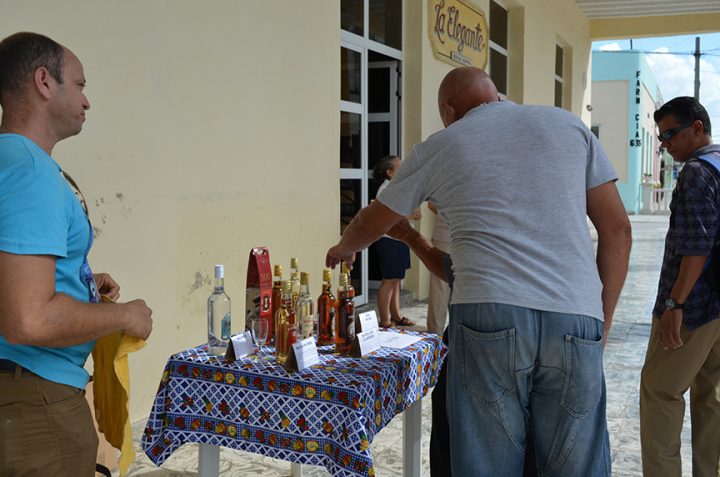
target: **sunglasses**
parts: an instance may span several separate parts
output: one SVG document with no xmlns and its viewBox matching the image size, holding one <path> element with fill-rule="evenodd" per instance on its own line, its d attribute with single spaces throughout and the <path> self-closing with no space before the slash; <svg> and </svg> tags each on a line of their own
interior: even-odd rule
<svg viewBox="0 0 720 477">
<path fill-rule="evenodd" d="M 664 131 L 657 136 L 660 142 L 667 141 L 669 140 L 682 130 L 689 127 L 693 125 L 693 123 L 688 123 L 690 124 L 683 125 Z"/>
</svg>

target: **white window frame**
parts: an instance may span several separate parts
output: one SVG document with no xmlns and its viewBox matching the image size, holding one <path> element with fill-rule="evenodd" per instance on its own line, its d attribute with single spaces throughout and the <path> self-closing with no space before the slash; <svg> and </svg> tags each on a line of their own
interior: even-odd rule
<svg viewBox="0 0 720 477">
<path fill-rule="evenodd" d="M 506 58 L 506 83 L 505 87 L 507 91 L 506 93 L 500 93 L 500 95 L 503 99 L 507 99 L 509 91 L 510 79 L 510 73 L 509 50 L 490 40 L 490 39 L 488 34 L 488 43 L 489 49 L 501 54 Z M 507 21 L 506 28 L 508 44 L 509 47 L 511 35 L 509 17 L 510 19 L 510 13 L 508 7 L 503 2 L 496 0 L 490 0 L 507 12 Z M 488 74 L 492 75 L 490 56 L 490 51 L 488 51 L 487 72 Z M 488 13 L 490 10 L 488 3 Z"/>
<path fill-rule="evenodd" d="M 368 183 L 369 179 L 368 162 L 368 123 L 369 119 L 368 106 L 368 57 L 371 50 L 397 60 L 402 64 L 403 60 L 403 52 L 373 40 L 369 39 L 369 0 L 364 0 L 364 15 L 363 36 L 340 29 L 340 46 L 361 53 L 361 103 L 357 103 L 340 100 L 340 112 L 347 112 L 360 114 L 361 128 L 361 164 L 359 169 L 339 168 L 339 180 L 349 179 L 361 181 L 361 207 L 368 206 Z M 368 303 L 368 255 L 367 250 L 361 254 L 362 280 L 363 294 L 356 296 L 355 305 L 363 305 Z M 402 136 L 396 145 L 398 151 L 402 150 Z M 405 17 L 406 1 L 402 0 L 403 19 Z"/>
</svg>

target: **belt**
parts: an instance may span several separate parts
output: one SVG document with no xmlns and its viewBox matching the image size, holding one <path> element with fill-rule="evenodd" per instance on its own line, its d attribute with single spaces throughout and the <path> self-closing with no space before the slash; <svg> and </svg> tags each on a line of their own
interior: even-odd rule
<svg viewBox="0 0 720 477">
<path fill-rule="evenodd" d="M 4 359 L 0 359 L 0 371 L 6 371 L 15 372 L 16 368 L 20 365 L 18 365 L 14 362 L 10 360 Z"/>
</svg>

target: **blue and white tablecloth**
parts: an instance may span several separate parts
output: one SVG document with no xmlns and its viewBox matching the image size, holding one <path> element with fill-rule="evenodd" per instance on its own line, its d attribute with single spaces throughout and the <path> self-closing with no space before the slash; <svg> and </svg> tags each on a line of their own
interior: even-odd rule
<svg viewBox="0 0 720 477">
<path fill-rule="evenodd" d="M 361 359 L 336 355 L 331 346 L 319 348 L 320 364 L 300 372 L 290 373 L 274 362 L 255 363 L 248 357 L 231 363 L 209 355 L 205 345 L 183 351 L 170 357 L 164 370 L 142 441 L 143 450 L 155 464 L 160 465 L 180 446 L 189 442 L 204 443 L 252 452 L 302 464 L 323 466 L 334 476 L 374 476 L 373 459 L 368 448 L 374 437 L 393 417 L 424 396 L 435 385 L 440 367 L 447 350 L 439 337 L 433 334 L 406 332 L 423 338 L 404 349 L 383 348 Z M 267 355 L 275 351 L 269 347 L 263 349 Z"/>
</svg>

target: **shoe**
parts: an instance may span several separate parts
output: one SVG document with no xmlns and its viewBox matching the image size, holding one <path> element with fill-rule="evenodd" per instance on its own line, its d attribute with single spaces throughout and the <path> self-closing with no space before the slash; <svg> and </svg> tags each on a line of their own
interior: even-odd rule
<svg viewBox="0 0 720 477">
<path fill-rule="evenodd" d="M 401 317 L 400 319 L 395 318 L 391 318 L 391 322 L 396 325 L 399 326 L 414 326 L 417 324 L 405 317 Z"/>
<path fill-rule="evenodd" d="M 391 320 L 391 322 L 387 324 L 381 323 L 383 322 L 378 322 L 379 328 L 383 329 L 387 329 L 394 328 L 394 324 Z"/>
</svg>

